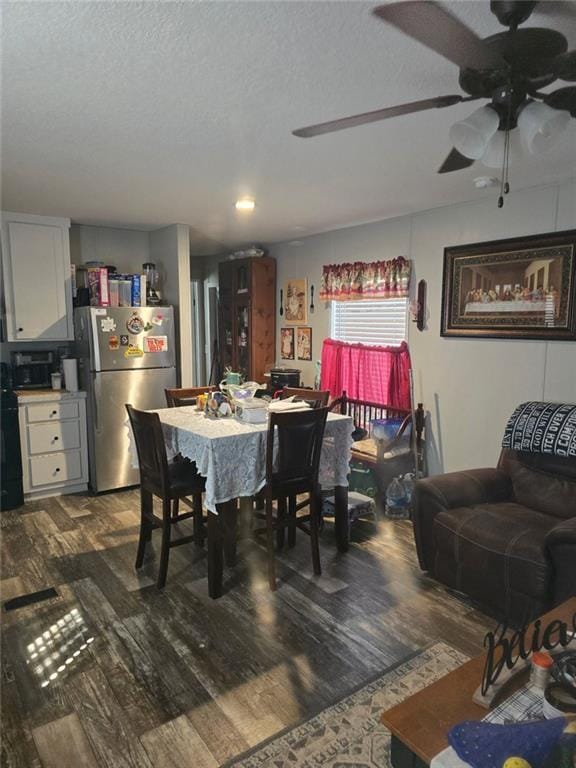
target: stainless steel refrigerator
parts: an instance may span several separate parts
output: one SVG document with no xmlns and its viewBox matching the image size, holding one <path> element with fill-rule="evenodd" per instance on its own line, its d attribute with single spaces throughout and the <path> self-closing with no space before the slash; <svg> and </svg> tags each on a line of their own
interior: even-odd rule
<svg viewBox="0 0 576 768">
<path fill-rule="evenodd" d="M 76 352 L 78 357 L 80 385 L 87 392 L 90 481 L 90 488 L 97 493 L 138 484 L 140 472 L 132 467 L 125 404 L 129 403 L 137 408 L 146 410 L 166 407 L 164 389 L 176 386 L 173 307 L 82 307 L 74 310 Z"/>
</svg>

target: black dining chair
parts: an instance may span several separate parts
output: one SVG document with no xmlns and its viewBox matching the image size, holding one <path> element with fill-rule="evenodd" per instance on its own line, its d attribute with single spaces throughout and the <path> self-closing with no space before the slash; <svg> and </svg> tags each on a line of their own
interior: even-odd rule
<svg viewBox="0 0 576 768">
<path fill-rule="evenodd" d="M 285 386 L 278 395 L 280 399 L 286 399 L 292 396 L 297 401 L 303 401 L 313 408 L 318 408 L 328 406 L 330 398 L 330 390 L 317 390 L 301 387 L 291 387 Z M 301 508 L 307 506 L 307 501 L 305 500 L 298 503 L 296 497 L 290 496 L 287 501 L 289 516 L 293 518 Z M 288 546 L 291 547 L 295 546 L 295 530 L 294 526 L 290 526 L 288 530 Z M 277 532 L 277 545 L 279 549 L 284 545 L 284 530 L 280 528 Z"/>
<path fill-rule="evenodd" d="M 213 392 L 215 387 L 210 385 L 205 387 L 183 388 L 166 388 L 165 393 L 166 401 L 169 408 L 195 405 L 197 397 L 202 394 Z"/>
<path fill-rule="evenodd" d="M 215 387 L 210 385 L 205 387 L 185 388 L 165 388 L 165 396 L 168 408 L 191 406 L 196 404 L 197 397 L 202 394 L 208 394 L 214 391 Z M 187 462 L 191 471 L 196 470 L 196 464 L 178 453 L 174 458 L 174 462 Z M 174 499 L 172 506 L 172 514 L 175 518 L 179 513 L 179 499 Z M 194 509 L 194 502 L 184 497 L 182 501 L 190 508 Z"/>
<path fill-rule="evenodd" d="M 166 449 L 159 414 L 138 410 L 126 404 L 136 446 L 140 471 L 141 516 L 139 538 L 135 567 L 140 568 L 143 563 L 146 545 L 154 529 L 162 528 L 162 541 L 157 586 L 161 589 L 165 586 L 168 566 L 170 548 L 194 541 L 202 547 L 204 540 L 204 531 L 202 513 L 202 494 L 205 489 L 205 480 L 196 472 L 195 464 L 188 462 L 168 463 Z M 193 534 L 171 540 L 171 526 L 191 517 L 194 521 Z M 193 502 L 193 508 L 191 512 L 172 514 L 171 509 L 172 502 L 191 495 Z M 159 497 L 162 502 L 162 518 L 154 515 L 153 496 Z"/>
<path fill-rule="evenodd" d="M 266 483 L 264 487 L 264 514 L 255 514 L 265 520 L 265 527 L 255 528 L 254 533 L 266 533 L 268 575 L 270 590 L 276 590 L 275 548 L 274 532 L 284 532 L 286 528 L 295 538 L 296 528 L 310 534 L 314 574 L 321 575 L 321 569 L 318 534 L 321 505 L 320 488 L 318 479 L 321 450 L 328 410 L 324 407 L 300 411 L 269 414 L 266 454 Z M 297 517 L 295 507 L 286 514 L 286 499 L 295 499 L 300 494 L 308 494 L 309 513 Z M 276 514 L 274 514 L 274 501 L 276 501 Z"/>
<path fill-rule="evenodd" d="M 284 387 L 279 395 L 280 399 L 285 399 L 289 397 L 295 397 L 296 400 L 301 400 L 307 402 L 314 408 L 327 406 L 330 398 L 330 390 L 317 390 L 302 388 Z"/>
</svg>

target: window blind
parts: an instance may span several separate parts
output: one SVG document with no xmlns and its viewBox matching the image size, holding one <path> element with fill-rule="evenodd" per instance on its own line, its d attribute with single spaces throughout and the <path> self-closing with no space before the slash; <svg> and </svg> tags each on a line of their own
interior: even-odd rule
<svg viewBox="0 0 576 768">
<path fill-rule="evenodd" d="M 332 301 L 331 322 L 331 338 L 349 343 L 361 343 L 371 345 L 398 346 L 407 338 L 408 298 L 403 298 L 354 301 Z"/>
</svg>

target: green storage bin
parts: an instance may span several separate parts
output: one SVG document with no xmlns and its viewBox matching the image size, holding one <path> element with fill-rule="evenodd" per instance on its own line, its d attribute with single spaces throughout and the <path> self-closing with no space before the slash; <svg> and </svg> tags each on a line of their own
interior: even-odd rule
<svg viewBox="0 0 576 768">
<path fill-rule="evenodd" d="M 372 498 L 376 498 L 378 491 L 376 476 L 373 468 L 366 463 L 356 460 L 350 461 L 349 490 L 363 494 Z"/>
</svg>

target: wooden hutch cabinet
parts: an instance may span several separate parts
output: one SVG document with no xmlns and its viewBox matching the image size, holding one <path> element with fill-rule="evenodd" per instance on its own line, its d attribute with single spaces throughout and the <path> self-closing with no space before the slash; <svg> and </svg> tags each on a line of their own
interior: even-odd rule
<svg viewBox="0 0 576 768">
<path fill-rule="evenodd" d="M 241 373 L 246 380 L 264 383 L 264 372 L 274 366 L 275 356 L 276 276 L 276 262 L 270 256 L 223 261 L 219 266 L 219 341 L 222 369 L 228 367 Z"/>
</svg>

